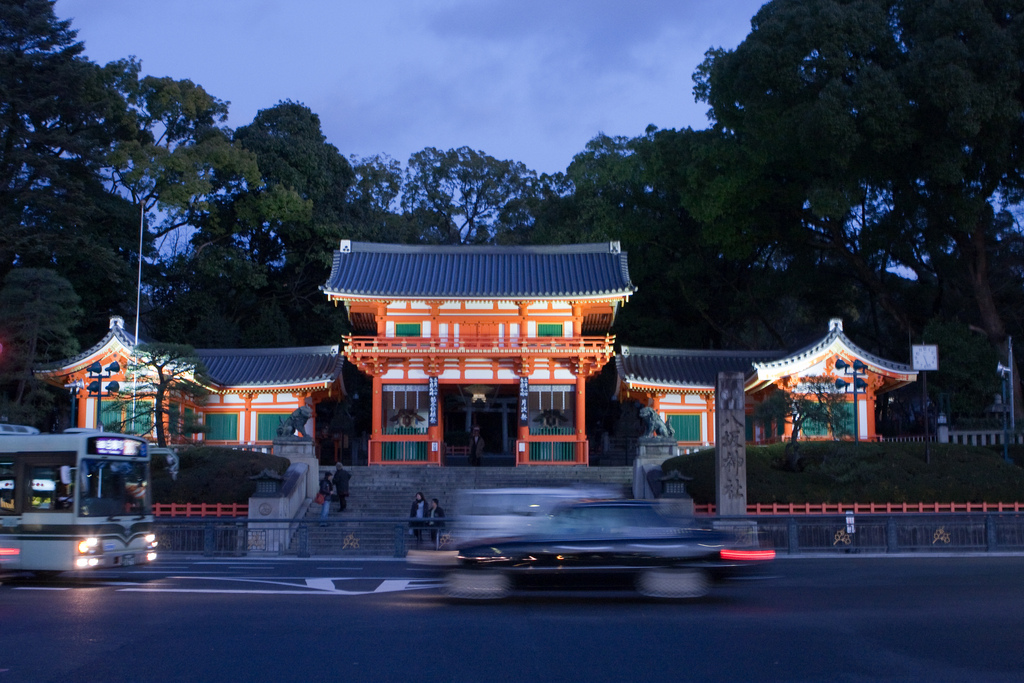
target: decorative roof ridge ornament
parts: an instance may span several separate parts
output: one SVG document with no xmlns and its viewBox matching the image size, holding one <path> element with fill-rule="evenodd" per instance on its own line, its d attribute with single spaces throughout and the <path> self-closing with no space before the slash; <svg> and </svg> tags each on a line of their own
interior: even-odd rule
<svg viewBox="0 0 1024 683">
<path fill-rule="evenodd" d="M 508 245 L 486 244 L 467 245 L 459 244 L 407 244 L 383 242 L 366 242 L 342 239 L 339 244 L 339 253 L 410 253 L 433 254 L 485 253 L 498 254 L 569 254 L 600 253 L 622 254 L 620 241 L 574 243 L 566 244 Z"/>
<path fill-rule="evenodd" d="M 837 331 L 841 333 L 844 331 L 843 326 L 843 322 L 842 318 L 831 318 L 829 321 L 829 332 Z"/>
<path fill-rule="evenodd" d="M 109 329 L 113 329 L 117 328 L 124 329 L 124 320 L 122 316 L 112 315 L 109 320 Z"/>
</svg>

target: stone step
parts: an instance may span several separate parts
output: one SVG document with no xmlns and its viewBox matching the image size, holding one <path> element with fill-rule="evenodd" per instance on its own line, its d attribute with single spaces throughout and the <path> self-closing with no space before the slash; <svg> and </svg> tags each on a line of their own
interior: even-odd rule
<svg viewBox="0 0 1024 683">
<path fill-rule="evenodd" d="M 408 534 L 408 525 L 401 522 L 360 522 L 364 518 L 403 518 L 408 515 L 413 495 L 421 490 L 428 499 L 438 498 L 448 517 L 458 516 L 456 495 L 460 490 L 490 488 L 607 486 L 617 488 L 622 495 L 628 495 L 632 485 L 632 467 L 553 466 L 545 467 L 479 467 L 357 466 L 347 468 L 352 475 L 349 484 L 350 492 L 346 512 L 338 512 L 337 503 L 333 501 L 327 525 L 319 527 L 320 506 L 311 505 L 304 516 L 309 525 L 309 550 L 313 555 L 395 556 L 396 532 L 401 538 L 401 545 L 411 548 L 416 540 Z M 424 531 L 424 545 L 429 546 L 429 531 Z M 324 466 L 321 473 L 334 469 Z M 296 551 L 297 539 L 291 544 Z"/>
<path fill-rule="evenodd" d="M 458 514 L 454 507 L 456 494 L 459 490 L 488 488 L 588 486 L 593 485 L 616 487 L 623 495 L 627 495 L 632 482 L 632 467 L 587 467 L 575 466 L 555 467 L 505 468 L 401 467 L 351 467 L 350 494 L 345 515 L 369 517 L 393 517 L 407 515 L 414 494 L 421 490 L 428 499 L 437 497 L 450 516 Z M 306 518 L 313 518 L 319 515 L 319 508 L 311 506 Z M 332 518 L 339 514 L 335 508 L 331 513 Z"/>
</svg>

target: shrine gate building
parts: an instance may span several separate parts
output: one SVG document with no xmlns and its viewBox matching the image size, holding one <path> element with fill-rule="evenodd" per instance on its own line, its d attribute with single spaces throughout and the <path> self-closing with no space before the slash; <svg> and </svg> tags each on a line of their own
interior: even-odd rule
<svg viewBox="0 0 1024 683">
<path fill-rule="evenodd" d="M 464 453 L 472 427 L 479 427 L 488 453 L 509 455 L 516 465 L 589 464 L 584 412 L 586 381 L 612 359 L 614 338 L 609 333 L 619 308 L 636 289 L 629 279 L 626 255 L 617 242 L 564 246 L 413 246 L 343 241 L 335 254 L 330 278 L 322 289 L 329 299 L 343 305 L 354 332 L 343 341 L 344 357 L 372 379 L 372 430 L 369 441 L 368 464 L 444 464 L 447 456 Z"/>
</svg>

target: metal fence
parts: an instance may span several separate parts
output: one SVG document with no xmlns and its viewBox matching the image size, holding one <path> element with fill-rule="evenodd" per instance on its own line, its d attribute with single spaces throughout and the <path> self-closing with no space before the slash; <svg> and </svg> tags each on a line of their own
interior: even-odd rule
<svg viewBox="0 0 1024 683">
<path fill-rule="evenodd" d="M 160 554 L 176 553 L 211 556 L 296 556 L 405 557 L 410 548 L 445 549 L 454 545 L 450 531 L 445 527 L 411 526 L 410 522 L 421 525 L 426 524 L 422 519 L 349 517 L 345 518 L 330 518 L 322 522 L 314 518 L 301 520 L 271 519 L 250 520 L 243 518 L 228 519 L 222 518 L 157 519 L 154 525 Z"/>
<path fill-rule="evenodd" d="M 868 554 L 954 552 L 958 553 L 1011 552 L 1024 551 L 1024 514 L 970 513 L 966 514 L 901 514 L 762 516 L 750 516 L 741 519 L 756 522 L 760 541 L 763 546 L 774 548 L 778 552 L 794 555 L 801 553 L 859 553 Z"/>
<path fill-rule="evenodd" d="M 783 554 L 820 553 L 848 554 L 1024 552 L 1024 513 L 964 513 L 956 514 L 907 514 L 777 515 L 706 519 L 717 526 L 733 527 L 742 534 L 754 534 L 746 540 Z M 315 519 L 250 521 L 243 518 L 157 519 L 158 552 L 213 556 L 278 556 L 405 557 L 409 548 L 448 549 L 455 547 L 451 529 L 459 520 L 450 517 L 446 528 L 421 527 L 418 540 L 408 518 L 332 518 L 322 523 Z"/>
</svg>

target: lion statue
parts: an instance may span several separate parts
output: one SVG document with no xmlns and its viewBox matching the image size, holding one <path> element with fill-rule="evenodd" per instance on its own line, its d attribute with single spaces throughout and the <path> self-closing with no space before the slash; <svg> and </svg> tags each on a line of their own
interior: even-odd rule
<svg viewBox="0 0 1024 683">
<path fill-rule="evenodd" d="M 281 422 L 277 429 L 277 435 L 283 437 L 292 436 L 297 432 L 303 438 L 309 437 L 305 431 L 305 424 L 312 416 L 312 411 L 309 407 L 303 406 L 293 411 L 289 416 Z"/>
<path fill-rule="evenodd" d="M 641 436 L 674 437 L 674 430 L 661 417 L 659 413 L 649 406 L 643 406 L 639 412 L 639 416 L 643 422 L 644 426 L 644 432 Z"/>
</svg>

